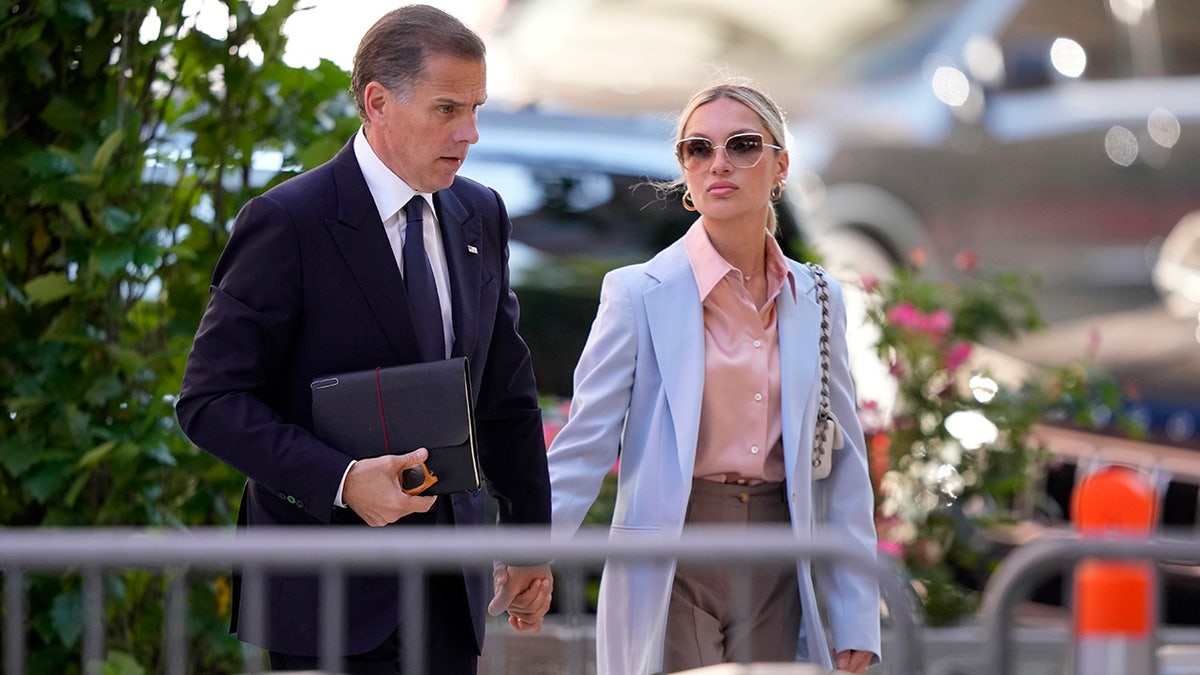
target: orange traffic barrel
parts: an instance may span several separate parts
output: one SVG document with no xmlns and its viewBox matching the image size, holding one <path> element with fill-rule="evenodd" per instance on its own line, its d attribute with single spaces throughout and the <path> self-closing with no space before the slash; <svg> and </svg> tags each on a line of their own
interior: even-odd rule
<svg viewBox="0 0 1200 675">
<path fill-rule="evenodd" d="M 1078 675 L 1146 675 L 1157 672 L 1156 657 L 1157 570 L 1152 562 L 1087 559 L 1077 565 L 1074 576 L 1073 628 L 1075 641 L 1074 672 Z M 1086 537 L 1121 536 L 1148 536 L 1155 522 L 1157 495 L 1149 479 L 1137 470 L 1121 466 L 1107 466 L 1085 477 L 1076 488 L 1072 498 L 1072 518 L 1079 533 Z"/>
</svg>

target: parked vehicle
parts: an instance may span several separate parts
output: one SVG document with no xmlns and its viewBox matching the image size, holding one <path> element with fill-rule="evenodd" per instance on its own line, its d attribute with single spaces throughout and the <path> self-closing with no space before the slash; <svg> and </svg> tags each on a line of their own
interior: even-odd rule
<svg viewBox="0 0 1200 675">
<path fill-rule="evenodd" d="M 613 118 L 549 113 L 536 110 L 506 110 L 490 105 L 480 110 L 480 142 L 471 149 L 461 173 L 497 189 L 503 197 L 513 223 L 510 265 L 515 289 L 521 302 L 521 332 L 531 349 L 539 389 L 546 394 L 570 396 L 574 365 L 582 349 L 598 305 L 600 285 L 604 273 L 620 265 L 644 261 L 682 235 L 697 216 L 683 208 L 678 196 L 662 197 L 652 183 L 676 179 L 680 171 L 673 154 L 673 126 L 664 118 Z M 796 205 L 780 202 L 780 240 L 784 250 L 802 256 Z"/>
<path fill-rule="evenodd" d="M 907 261 L 910 250 L 924 248 L 930 272 L 949 276 L 956 252 L 976 250 L 985 264 L 1038 274 L 1045 289 L 1083 289 L 1104 303 L 1119 289 L 1149 289 L 1156 247 L 1183 215 L 1200 205 L 1200 3 L 1183 0 L 933 0 L 913 5 L 912 16 L 888 33 L 847 49 L 850 55 L 833 84 L 813 89 L 810 108 L 792 113 L 795 126 L 792 172 L 820 178 L 793 182 L 813 186 L 804 196 L 823 216 L 806 222 L 812 241 L 828 255 L 842 266 L 855 269 Z"/>
</svg>

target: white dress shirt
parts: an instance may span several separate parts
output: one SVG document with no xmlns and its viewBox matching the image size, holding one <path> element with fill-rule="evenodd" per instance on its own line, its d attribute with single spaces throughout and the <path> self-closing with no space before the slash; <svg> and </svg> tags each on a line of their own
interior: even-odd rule
<svg viewBox="0 0 1200 675">
<path fill-rule="evenodd" d="M 441 312 L 444 354 L 448 358 L 454 338 L 451 306 L 449 273 L 440 229 L 430 193 L 420 193 L 405 183 L 386 166 L 371 147 L 365 136 L 365 130 L 361 129 L 354 137 L 354 153 L 380 216 L 398 268 L 404 275 L 403 252 L 406 220 L 404 208 L 414 195 L 420 194 L 425 204 L 423 222 L 423 236 L 425 249 L 434 276 Z M 347 466 L 335 498 L 335 506 L 345 507 L 342 497 L 345 478 L 355 461 L 351 461 Z"/>
</svg>

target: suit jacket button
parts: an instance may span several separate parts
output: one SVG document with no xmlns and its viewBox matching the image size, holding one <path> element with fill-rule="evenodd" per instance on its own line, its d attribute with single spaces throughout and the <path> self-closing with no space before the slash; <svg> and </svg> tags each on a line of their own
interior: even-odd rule
<svg viewBox="0 0 1200 675">
<path fill-rule="evenodd" d="M 741 503 L 745 504 L 749 502 L 750 498 L 748 492 L 743 491 L 738 494 L 737 498 Z"/>
</svg>

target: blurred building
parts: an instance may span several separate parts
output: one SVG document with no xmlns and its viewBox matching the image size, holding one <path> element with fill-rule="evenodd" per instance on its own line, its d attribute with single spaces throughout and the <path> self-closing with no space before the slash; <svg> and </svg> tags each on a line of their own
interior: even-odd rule
<svg viewBox="0 0 1200 675">
<path fill-rule="evenodd" d="M 754 78 L 787 108 L 800 103 L 806 93 L 803 85 L 846 49 L 883 28 L 903 20 L 911 10 L 912 0 L 760 0 L 738 3 L 715 0 L 511 0 L 489 39 L 492 91 L 510 101 L 592 112 L 674 111 L 716 73 L 730 72 Z"/>
</svg>

